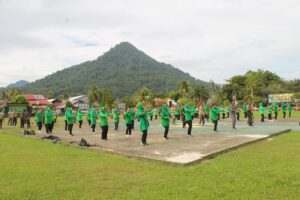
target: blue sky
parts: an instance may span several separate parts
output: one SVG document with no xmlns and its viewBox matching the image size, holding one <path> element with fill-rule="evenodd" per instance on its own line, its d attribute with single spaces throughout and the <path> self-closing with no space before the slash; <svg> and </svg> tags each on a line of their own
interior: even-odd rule
<svg viewBox="0 0 300 200">
<path fill-rule="evenodd" d="M 248 70 L 255 70 L 259 68 L 272 71 L 287 79 L 300 78 L 299 66 L 300 62 L 300 42 L 298 38 L 300 34 L 300 1 L 294 0 L 209 0 L 191 0 L 187 1 L 165 0 L 140 1 L 136 0 L 112 0 L 108 1 L 100 0 L 63 0 L 59 1 L 47 0 L 0 0 L 0 87 L 4 86 L 22 79 L 32 81 L 39 79 L 58 70 L 89 60 L 95 59 L 115 45 L 123 41 L 128 41 L 147 54 L 161 62 L 169 63 L 199 79 L 207 81 L 212 80 L 221 84 L 231 76 L 244 73 Z"/>
</svg>

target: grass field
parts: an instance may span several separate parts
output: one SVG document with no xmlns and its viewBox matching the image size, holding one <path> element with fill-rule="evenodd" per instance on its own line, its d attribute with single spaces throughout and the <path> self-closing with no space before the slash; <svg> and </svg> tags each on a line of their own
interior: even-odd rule
<svg viewBox="0 0 300 200">
<path fill-rule="evenodd" d="M 262 141 L 225 154 L 197 165 L 186 167 L 176 167 L 153 162 L 141 161 L 104 153 L 86 150 L 61 144 L 53 144 L 49 142 L 10 134 L 15 129 L 0 130 L 0 199 L 125 199 L 259 199 L 298 199 L 300 195 L 300 133 L 294 132 L 275 137 L 271 140 Z"/>
</svg>

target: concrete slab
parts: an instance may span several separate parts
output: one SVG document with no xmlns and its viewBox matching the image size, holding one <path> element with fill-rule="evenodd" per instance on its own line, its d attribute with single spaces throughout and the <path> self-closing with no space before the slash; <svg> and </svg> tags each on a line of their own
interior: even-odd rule
<svg viewBox="0 0 300 200">
<path fill-rule="evenodd" d="M 113 131 L 113 124 L 110 124 L 108 137 L 108 141 L 101 140 L 100 134 L 101 130 L 98 125 L 96 135 L 92 134 L 90 129 L 86 123 L 83 124 L 83 128 L 79 129 L 76 124 L 73 132 L 75 136 L 70 136 L 64 129 L 60 128 L 63 124 L 60 124 L 55 128 L 54 135 L 59 137 L 64 143 L 73 143 L 78 144 L 81 138 L 85 138 L 90 144 L 94 145 L 91 149 L 103 151 L 123 155 L 129 157 L 148 159 L 176 164 L 186 165 L 198 162 L 204 159 L 211 158 L 218 154 L 241 146 L 253 142 L 268 138 L 274 135 L 288 131 L 289 129 L 300 130 L 299 125 L 292 121 L 288 121 L 257 123 L 252 127 L 247 126 L 245 121 L 238 122 L 236 130 L 231 128 L 230 119 L 220 121 L 219 128 L 219 133 L 214 133 L 212 129 L 212 124 L 208 123 L 204 126 L 197 124 L 199 120 L 194 120 L 192 134 L 192 138 L 186 135 L 187 129 L 182 128 L 180 121 L 170 127 L 169 136 L 169 140 L 163 140 L 163 128 L 160 124 L 160 120 L 150 122 L 150 126 L 148 136 L 148 146 L 142 146 L 140 141 L 141 135 L 138 129 L 139 126 L 138 121 L 135 126 L 137 128 L 133 132 L 131 137 L 125 137 L 125 126 L 121 121 L 119 131 Z M 39 134 L 34 137 L 42 137 L 47 134 Z"/>
</svg>

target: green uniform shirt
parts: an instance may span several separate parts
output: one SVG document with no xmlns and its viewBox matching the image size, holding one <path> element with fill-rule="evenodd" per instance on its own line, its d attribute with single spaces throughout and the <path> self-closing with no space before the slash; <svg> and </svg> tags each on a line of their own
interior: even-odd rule
<svg viewBox="0 0 300 200">
<path fill-rule="evenodd" d="M 163 104 L 162 107 L 162 112 L 161 114 L 162 126 L 166 127 L 164 126 L 169 126 L 170 124 L 170 120 L 171 114 L 169 110 L 170 109 L 168 109 L 166 104 Z"/>
<path fill-rule="evenodd" d="M 185 120 L 186 122 L 192 120 L 192 110 L 187 103 L 186 105 L 185 103 L 184 108 L 185 116 Z"/>
<path fill-rule="evenodd" d="M 35 117 L 37 117 L 35 119 L 36 123 L 38 123 L 42 122 L 43 114 L 40 112 L 38 112 Z"/>
<path fill-rule="evenodd" d="M 137 116 L 140 123 L 140 128 L 141 132 L 146 131 L 148 130 L 148 126 L 149 124 L 148 120 L 148 116 L 150 113 L 151 112 L 145 113 L 144 110 L 143 105 L 140 103 L 139 102 Z"/>
<path fill-rule="evenodd" d="M 220 111 L 218 108 L 213 107 L 211 110 L 211 112 L 210 116 L 212 121 L 214 121 L 218 120 L 218 115 Z"/>
</svg>

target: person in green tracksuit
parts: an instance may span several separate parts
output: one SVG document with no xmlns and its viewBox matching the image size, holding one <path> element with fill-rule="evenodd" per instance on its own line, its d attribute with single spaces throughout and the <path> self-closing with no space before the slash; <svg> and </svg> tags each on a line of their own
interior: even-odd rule
<svg viewBox="0 0 300 200">
<path fill-rule="evenodd" d="M 108 113 L 105 109 L 105 107 L 101 107 L 100 110 L 99 116 L 100 120 L 100 126 L 102 130 L 101 137 L 102 140 L 107 140 L 108 130 L 108 117 L 112 116 L 112 114 Z"/>
<path fill-rule="evenodd" d="M 268 116 L 268 120 L 272 120 L 272 105 L 270 102 L 267 108 Z"/>
<path fill-rule="evenodd" d="M 115 108 L 114 108 L 112 113 L 113 115 L 113 122 L 115 125 L 115 126 L 114 130 L 117 131 L 119 126 L 120 113 L 117 107 Z"/>
<path fill-rule="evenodd" d="M 66 117 L 67 113 L 68 107 L 67 107 L 64 114 L 65 130 L 66 131 L 68 131 L 68 126 L 67 119 L 67 115 Z"/>
<path fill-rule="evenodd" d="M 131 115 L 131 119 L 132 123 L 131 127 L 132 131 L 134 128 L 134 126 L 135 122 L 134 124 L 135 116 L 136 116 L 135 109 L 134 108 L 130 108 Z"/>
<path fill-rule="evenodd" d="M 125 135 L 126 137 L 131 136 L 132 126 L 132 120 L 133 122 L 132 117 L 133 113 L 132 113 L 130 108 L 127 108 L 123 115 L 124 115 L 124 119 L 126 126 L 126 130 Z"/>
<path fill-rule="evenodd" d="M 142 145 L 148 145 L 147 140 L 148 127 L 149 127 L 148 115 L 149 115 L 152 113 L 147 110 L 145 112 L 145 110 L 142 103 L 139 103 L 138 106 L 137 116 L 138 120 L 140 123 L 140 131 L 142 132 L 142 136 L 141 141 L 142 141 Z"/>
<path fill-rule="evenodd" d="M 222 119 L 225 119 L 225 112 L 223 104 L 221 104 L 219 108 L 219 110 L 222 115 Z"/>
<path fill-rule="evenodd" d="M 83 113 L 82 113 L 80 108 L 78 106 L 77 115 L 77 120 L 79 124 L 79 128 L 81 129 L 82 128 L 83 118 Z"/>
<path fill-rule="evenodd" d="M 185 123 L 188 124 L 188 128 L 187 135 L 190 136 L 191 136 L 192 126 L 192 110 L 188 104 L 187 103 L 184 105 L 185 119 Z"/>
<path fill-rule="evenodd" d="M 273 105 L 274 113 L 275 117 L 274 115 L 275 120 L 277 120 L 278 112 L 278 104 L 276 101 Z"/>
<path fill-rule="evenodd" d="M 246 101 L 243 105 L 242 110 L 244 114 L 244 118 L 247 118 L 247 104 Z"/>
<path fill-rule="evenodd" d="M 286 116 L 286 103 L 282 102 L 284 103 L 281 103 L 281 109 L 283 114 L 283 118 L 287 117 Z"/>
<path fill-rule="evenodd" d="M 89 111 L 89 114 L 90 118 L 89 116 L 91 123 L 92 133 L 95 134 L 96 134 L 95 127 L 96 129 L 96 124 L 98 117 L 98 116 L 94 108 L 92 106 Z"/>
<path fill-rule="evenodd" d="M 91 108 L 90 107 L 86 115 L 86 119 L 88 123 L 89 126 L 91 126 L 91 122 L 90 115 Z"/>
<path fill-rule="evenodd" d="M 209 116 L 210 110 L 208 105 L 207 102 L 204 106 L 204 111 L 206 120 L 209 121 Z"/>
<path fill-rule="evenodd" d="M 287 104 L 288 109 L 287 107 L 289 115 L 289 117 L 290 119 L 292 111 L 292 106 L 290 102 Z"/>
<path fill-rule="evenodd" d="M 158 116 L 158 112 L 157 108 L 154 108 L 153 111 L 154 119 L 157 120 Z"/>
<path fill-rule="evenodd" d="M 167 104 L 163 104 L 162 107 L 162 113 L 161 115 L 162 125 L 165 129 L 164 134 L 164 139 L 168 139 L 168 135 L 170 123 L 171 114 L 167 106 Z"/>
<path fill-rule="evenodd" d="M 217 128 L 218 124 L 219 116 L 220 109 L 219 109 L 217 104 L 214 104 L 212 109 L 211 110 L 210 117 L 211 115 L 211 120 L 214 124 L 214 132 L 217 132 Z"/>
<path fill-rule="evenodd" d="M 48 107 L 47 107 L 44 115 L 45 119 L 44 122 L 46 130 L 47 135 L 48 134 L 52 134 L 52 125 L 54 118 L 54 116 L 50 108 Z"/>
<path fill-rule="evenodd" d="M 68 126 L 68 130 L 70 135 L 73 136 L 72 129 L 73 131 L 73 124 L 75 123 L 75 119 L 76 119 L 74 114 L 72 110 L 72 108 L 67 108 L 66 115 L 67 122 Z"/>
<path fill-rule="evenodd" d="M 226 105 L 226 113 L 228 119 L 229 117 L 230 111 L 231 109 L 229 104 L 227 107 Z"/>
<path fill-rule="evenodd" d="M 259 103 L 259 112 L 261 116 L 261 122 L 264 122 L 264 108 L 263 103 Z"/>
<path fill-rule="evenodd" d="M 176 120 L 180 120 L 181 110 L 181 109 L 180 105 L 178 105 L 176 106 L 176 110 L 175 117 L 176 115 Z"/>
<path fill-rule="evenodd" d="M 35 116 L 35 121 L 36 123 L 38 128 L 38 132 L 41 133 L 42 127 L 43 118 L 43 114 L 41 109 L 39 109 Z"/>
</svg>

